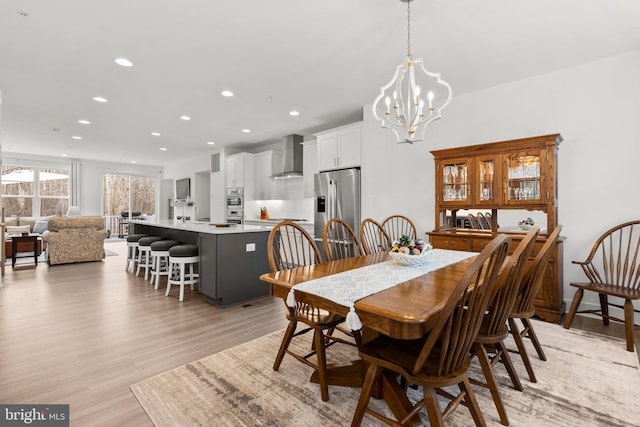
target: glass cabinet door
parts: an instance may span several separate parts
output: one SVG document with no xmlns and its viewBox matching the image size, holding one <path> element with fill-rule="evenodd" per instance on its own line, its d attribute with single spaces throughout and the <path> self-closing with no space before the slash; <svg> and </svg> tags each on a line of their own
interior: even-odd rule
<svg viewBox="0 0 640 427">
<path fill-rule="evenodd" d="M 476 204 L 486 205 L 487 204 L 496 204 L 500 202 L 499 183 L 500 183 L 499 176 L 499 156 L 480 156 L 476 158 L 475 167 L 476 174 L 474 187 Z"/>
<path fill-rule="evenodd" d="M 470 185 L 471 173 L 468 159 L 453 159 L 442 162 L 441 180 L 442 178 L 442 198 L 443 202 L 454 205 L 461 204 L 468 204 L 470 200 Z"/>
<path fill-rule="evenodd" d="M 513 204 L 529 204 L 533 202 L 543 202 L 546 198 L 543 190 L 545 187 L 543 170 L 545 170 L 544 159 L 541 151 L 534 151 L 532 152 L 513 153 L 505 155 L 505 161 L 506 165 L 505 172 L 506 183 L 505 190 L 506 203 Z"/>
</svg>

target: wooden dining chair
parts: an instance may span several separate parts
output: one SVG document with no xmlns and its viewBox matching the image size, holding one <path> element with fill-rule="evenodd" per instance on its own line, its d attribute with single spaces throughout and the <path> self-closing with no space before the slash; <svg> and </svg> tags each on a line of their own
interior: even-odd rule
<svg viewBox="0 0 640 427">
<path fill-rule="evenodd" d="M 521 241 L 511 256 L 506 259 L 487 310 L 484 315 L 483 321 L 472 348 L 472 355 L 477 356 L 486 382 L 482 382 L 472 379 L 471 383 L 489 388 L 502 424 L 509 425 L 508 419 L 493 372 L 493 368 L 498 362 L 502 362 L 506 369 L 515 389 L 522 391 L 523 389 L 516 371 L 514 367 L 504 341 L 509 336 L 509 329 L 507 325 L 507 319 L 513 308 L 524 273 L 526 264 L 538 234 L 540 228 L 532 228 Z"/>
<path fill-rule="evenodd" d="M 371 218 L 367 218 L 360 223 L 360 236 L 362 247 L 364 254 L 369 254 L 389 251 L 391 247 L 391 239 L 380 223 Z"/>
<path fill-rule="evenodd" d="M 485 425 L 484 420 L 468 378 L 468 373 L 471 363 L 470 350 L 479 330 L 500 269 L 509 249 L 511 238 L 505 235 L 499 235 L 488 244 L 457 283 L 451 284 L 454 289 L 452 296 L 440 310 L 429 334 L 418 340 L 403 340 L 380 335 L 362 346 L 359 352 L 362 359 L 369 364 L 351 426 L 360 426 L 366 412 L 392 425 L 397 425 L 417 420 L 417 412 L 425 406 L 431 426 L 442 426 L 444 417 L 462 402 L 468 407 L 477 426 Z M 423 387 L 423 399 L 410 408 L 404 420 L 393 420 L 367 407 L 377 378 L 382 377 L 383 389 L 398 388 L 397 375 L 403 376 L 410 383 Z M 455 397 L 440 388 L 457 384 L 461 392 Z M 437 393 L 451 399 L 446 409 L 441 412 Z"/>
<path fill-rule="evenodd" d="M 634 323 L 634 312 L 640 312 L 634 309 L 633 300 L 640 300 L 640 220 L 620 224 L 608 230 L 597 239 L 585 261 L 573 261 L 573 263 L 581 266 L 587 278 L 588 282 L 573 282 L 569 285 L 577 288 L 565 322 L 564 328 L 569 329 L 576 313 L 586 313 L 595 314 L 601 317 L 604 325 L 608 326 L 611 320 L 625 324 L 626 346 L 627 351 L 634 351 L 634 331 L 640 327 Z M 600 303 L 600 310 L 595 309 L 578 311 L 579 306 L 585 290 L 598 293 Z M 609 315 L 609 305 L 623 309 L 624 319 Z M 624 299 L 624 305 L 617 304 L 609 301 L 609 297 Z"/>
<path fill-rule="evenodd" d="M 382 222 L 382 227 L 387 233 L 392 243 L 395 241 L 399 241 L 402 236 L 406 235 L 413 239 L 417 239 L 417 230 L 415 224 L 408 217 L 401 215 L 391 215 Z"/>
<path fill-rule="evenodd" d="M 482 212 L 479 212 L 477 215 L 477 219 L 482 229 L 485 229 L 490 230 L 491 228 L 490 220 L 488 220 Z"/>
<path fill-rule="evenodd" d="M 325 257 L 327 261 L 349 258 L 362 255 L 361 245 L 353 230 L 346 221 L 339 218 L 331 218 L 325 225 L 323 231 L 323 244 L 325 251 Z"/>
<path fill-rule="evenodd" d="M 344 317 L 317 308 L 307 303 L 296 302 L 296 307 L 287 307 L 287 317 L 289 321 L 272 369 L 277 371 L 282 363 L 285 354 L 289 354 L 301 362 L 317 370 L 323 402 L 329 400 L 326 359 L 325 352 L 327 347 L 342 340 L 332 338 L 332 333 L 338 324 L 344 322 Z M 272 272 L 303 266 L 317 264 L 322 262 L 319 250 L 313 239 L 303 227 L 293 222 L 284 221 L 277 224 L 270 233 L 268 240 L 268 261 Z M 313 339 L 311 351 L 304 355 L 290 351 L 289 346 L 293 338 L 311 331 L 313 331 Z M 305 324 L 306 328 L 296 332 L 298 322 Z M 308 360 L 315 355 L 318 363 Z"/>
<path fill-rule="evenodd" d="M 473 214 L 469 213 L 467 216 L 469 223 L 472 229 L 482 229 L 482 227 L 476 216 Z"/>
<path fill-rule="evenodd" d="M 521 288 L 519 289 L 514 306 L 509 316 L 508 321 L 510 333 L 513 337 L 517 347 L 517 351 L 520 355 L 527 371 L 531 382 L 537 382 L 534 372 L 527 353 L 523 338 L 529 338 L 531 341 L 540 359 L 546 361 L 546 356 L 536 334 L 530 319 L 535 313 L 534 300 L 540 289 L 545 271 L 548 266 L 553 247 L 563 226 L 559 225 L 545 238 L 547 239 L 532 261 L 527 264 Z M 520 319 L 523 329 L 519 329 L 516 319 Z"/>
</svg>

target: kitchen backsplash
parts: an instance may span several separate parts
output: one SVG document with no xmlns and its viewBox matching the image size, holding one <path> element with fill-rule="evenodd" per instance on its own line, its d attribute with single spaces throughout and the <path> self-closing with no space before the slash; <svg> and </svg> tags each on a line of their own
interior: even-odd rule
<svg viewBox="0 0 640 427">
<path fill-rule="evenodd" d="M 262 200 L 258 201 L 254 200 L 245 201 L 245 219 L 260 219 L 260 209 L 266 206 L 270 218 L 302 218 L 313 222 L 314 211 L 313 206 L 314 198 L 305 198 L 307 199 L 289 200 Z"/>
</svg>

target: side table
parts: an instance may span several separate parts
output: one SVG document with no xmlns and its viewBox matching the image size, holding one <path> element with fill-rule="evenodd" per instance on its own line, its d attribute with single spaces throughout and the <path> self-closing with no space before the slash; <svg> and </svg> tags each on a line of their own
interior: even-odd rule
<svg viewBox="0 0 640 427">
<path fill-rule="evenodd" d="M 33 255 L 26 255 L 18 256 L 18 244 L 23 252 L 33 252 L 34 261 L 37 267 L 39 253 L 38 248 L 38 240 L 41 236 L 37 234 L 30 234 L 28 235 L 14 235 L 10 236 L 11 240 L 12 252 L 12 268 L 15 268 L 16 263 L 16 259 L 20 257 L 29 257 Z M 28 248 L 33 250 L 24 251 L 26 245 L 27 250 Z"/>
</svg>

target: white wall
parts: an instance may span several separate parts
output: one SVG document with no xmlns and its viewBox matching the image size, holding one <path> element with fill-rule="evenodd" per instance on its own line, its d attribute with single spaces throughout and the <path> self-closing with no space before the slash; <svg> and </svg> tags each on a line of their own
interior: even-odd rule
<svg viewBox="0 0 640 427">
<path fill-rule="evenodd" d="M 613 225 L 640 217 L 640 199 L 636 188 L 640 178 L 640 119 L 640 51 L 634 51 L 582 65 L 456 97 L 443 113 L 443 118 L 431 124 L 422 143 L 397 145 L 390 130 L 382 129 L 371 119 L 370 108 L 365 108 L 365 136 L 363 140 L 363 217 L 383 218 L 393 213 L 403 213 L 414 219 L 421 231 L 432 230 L 435 223 L 433 158 L 429 150 L 476 144 L 560 132 L 564 138 L 558 156 L 559 223 L 564 225 L 562 234 L 567 238 L 564 244 L 564 299 L 570 304 L 574 291 L 569 282 L 584 280 L 583 272 L 570 261 L 585 259 L 595 239 Z M 597 298 L 586 294 L 583 303 L 597 304 Z M 451 83 L 455 92 L 455 81 Z"/>
</svg>

